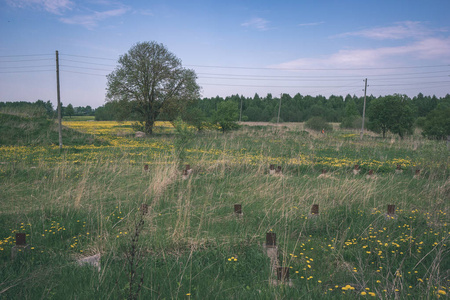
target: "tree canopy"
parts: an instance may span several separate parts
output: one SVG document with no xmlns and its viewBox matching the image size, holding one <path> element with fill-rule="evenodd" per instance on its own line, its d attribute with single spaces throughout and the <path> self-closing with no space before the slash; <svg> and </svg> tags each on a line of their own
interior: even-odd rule
<svg viewBox="0 0 450 300">
<path fill-rule="evenodd" d="M 370 120 L 368 128 L 376 132 L 382 132 L 384 138 L 387 131 L 391 131 L 392 133 L 397 134 L 402 138 L 408 133 L 412 133 L 414 122 L 414 111 L 411 107 L 406 98 L 398 94 L 378 98 L 372 101 L 368 114 Z"/>
<path fill-rule="evenodd" d="M 185 108 L 189 102 L 198 99 L 200 89 L 196 82 L 197 76 L 193 70 L 183 68 L 180 60 L 163 45 L 155 42 L 142 42 L 136 44 L 125 54 L 120 57 L 118 61 L 118 66 L 112 73 L 107 76 L 107 101 L 120 101 L 123 103 L 133 102 L 132 108 L 138 113 L 144 123 L 145 132 L 151 135 L 154 123 L 161 112 L 164 112 L 167 119 L 174 120 Z"/>
</svg>

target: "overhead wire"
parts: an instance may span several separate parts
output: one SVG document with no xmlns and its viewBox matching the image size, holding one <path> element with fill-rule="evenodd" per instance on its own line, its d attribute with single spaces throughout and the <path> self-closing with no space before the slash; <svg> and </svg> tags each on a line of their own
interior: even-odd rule
<svg viewBox="0 0 450 300">
<path fill-rule="evenodd" d="M 266 70 L 275 73 L 270 75 L 256 74 L 233 74 L 229 72 L 197 72 L 198 78 L 202 81 L 199 85 L 210 86 L 243 87 L 268 88 L 287 88 L 308 89 L 312 88 L 331 89 L 337 89 L 360 88 L 356 81 L 370 77 L 371 87 L 406 87 L 411 85 L 436 87 L 436 83 L 440 85 L 449 83 L 450 81 L 434 81 L 410 82 L 414 80 L 448 78 L 450 71 L 450 64 L 414 66 L 380 67 L 348 68 L 295 68 L 261 67 L 228 66 L 187 64 L 186 67 L 217 69 L 256 70 Z M 76 69 L 111 72 L 116 68 L 118 64 L 100 63 L 99 61 L 117 61 L 117 59 L 103 57 L 60 53 L 60 71 L 70 73 L 105 77 L 108 74 L 101 74 L 72 70 Z M 282 75 L 273 72 L 294 71 L 368 71 L 371 70 L 391 70 L 402 71 L 398 73 L 388 72 L 384 74 L 332 74 L 317 75 L 311 74 L 301 75 L 296 74 Z M 30 62 L 51 61 L 53 58 L 39 58 L 43 56 L 51 56 L 55 54 L 28 54 L 24 55 L 8 55 L 0 56 L 0 63 L 13 63 Z M 37 68 L 48 68 L 54 65 L 0 66 L 0 73 L 4 74 L 13 73 L 42 72 L 47 72 L 55 70 L 33 70 Z M 241 81 L 265 82 L 269 81 L 278 82 L 282 81 L 287 82 L 340 82 L 348 84 L 334 85 L 274 85 L 240 84 Z M 223 80 L 234 80 L 238 83 L 232 82 L 228 83 L 218 82 Z M 416 69 L 420 72 L 406 72 L 401 70 Z M 101 68 L 89 67 L 90 65 L 107 67 L 111 68 Z M 17 69 L 30 69 L 26 71 L 14 71 Z M 391 81 L 391 83 L 382 83 L 386 81 Z M 442 70 L 429 70 L 439 68 Z M 36 57 L 29 60 L 28 57 Z"/>
</svg>

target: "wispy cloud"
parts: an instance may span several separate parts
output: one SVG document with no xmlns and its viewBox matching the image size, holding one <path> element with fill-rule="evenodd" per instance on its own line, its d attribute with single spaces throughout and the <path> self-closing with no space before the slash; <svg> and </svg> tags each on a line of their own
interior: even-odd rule
<svg viewBox="0 0 450 300">
<path fill-rule="evenodd" d="M 67 24 L 81 25 L 89 29 L 92 29 L 96 27 L 99 21 L 101 21 L 111 17 L 116 17 L 124 14 L 130 9 L 127 7 L 124 7 L 116 9 L 99 12 L 94 12 L 89 14 L 83 15 L 79 15 L 71 17 L 60 18 L 60 21 Z"/>
<path fill-rule="evenodd" d="M 74 6 L 73 2 L 69 0 L 5 0 L 10 6 L 22 8 L 31 7 L 31 8 L 42 9 L 48 12 L 59 15 L 63 13 L 64 11 L 69 10 Z"/>
<path fill-rule="evenodd" d="M 312 26 L 316 26 L 326 23 L 322 21 L 323 22 L 319 22 L 305 23 L 299 24 L 297 25 L 301 27 Z"/>
<path fill-rule="evenodd" d="M 401 63 L 410 59 L 418 61 L 425 60 L 438 60 L 445 63 L 450 63 L 450 38 L 427 38 L 407 45 L 392 47 L 384 47 L 368 49 L 341 50 L 328 56 L 317 58 L 303 58 L 272 66 L 281 69 L 322 69 L 355 68 L 388 67 L 393 66 L 393 62 Z"/>
<path fill-rule="evenodd" d="M 393 26 L 381 27 L 374 28 L 357 31 L 353 32 L 349 32 L 338 35 L 335 37 L 341 37 L 354 36 L 382 40 L 396 40 L 409 38 L 413 38 L 417 39 L 422 38 L 442 30 L 435 30 L 431 29 L 426 26 L 421 22 L 406 21 L 404 22 L 400 22 Z"/>
<path fill-rule="evenodd" d="M 154 15 L 153 11 L 146 9 L 141 9 L 137 10 L 134 10 L 133 12 L 134 14 L 138 14 L 146 16 L 154 16 Z"/>
<path fill-rule="evenodd" d="M 246 22 L 241 24 L 241 26 L 242 26 L 255 29 L 262 31 L 269 30 L 268 25 L 270 22 L 262 18 L 252 18 L 252 19 Z"/>
</svg>

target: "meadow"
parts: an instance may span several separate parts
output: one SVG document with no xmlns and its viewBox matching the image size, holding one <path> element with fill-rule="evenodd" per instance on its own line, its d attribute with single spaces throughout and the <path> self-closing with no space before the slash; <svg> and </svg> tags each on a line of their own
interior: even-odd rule
<svg viewBox="0 0 450 300">
<path fill-rule="evenodd" d="M 159 122 L 153 137 L 134 138 L 131 122 L 98 122 L 90 120 L 66 119 L 62 125 L 88 137 L 92 144 L 71 143 L 60 151 L 58 145 L 4 145 L 0 147 L 0 299 L 356 299 L 448 299 L 450 292 L 450 152 L 444 141 L 429 141 L 416 134 L 401 140 L 394 136 L 383 139 L 369 132 L 361 142 L 358 132 L 336 130 L 323 134 L 305 130 L 302 123 L 244 126 L 239 130 L 225 134 L 213 131 L 179 133 L 168 122 Z M 278 281 L 264 247 L 267 232 L 276 233 L 279 265 L 289 268 L 289 282 Z M 25 233 L 29 248 L 10 258 L 17 232 Z M 78 264 L 77 259 L 100 254 L 100 268 Z M 271 163 L 282 168 L 282 176 L 268 175 Z M 237 217 L 233 212 L 233 204 L 242 204 L 243 216 Z M 194 170 L 186 180 L 181 177 L 186 163 Z M 310 214 L 312 204 L 319 204 L 319 216 Z M 396 205 L 395 215 L 387 215 L 387 205 Z M 354 164 L 360 165 L 360 174 L 352 174 Z M 141 204 L 148 204 L 148 212 L 143 214 Z M 400 175 L 394 171 L 399 163 L 403 171 Z M 373 169 L 375 176 L 367 179 L 368 171 Z M 327 170 L 326 176 L 320 176 L 322 168 Z M 421 169 L 420 176 L 414 176 L 417 169 Z"/>
</svg>

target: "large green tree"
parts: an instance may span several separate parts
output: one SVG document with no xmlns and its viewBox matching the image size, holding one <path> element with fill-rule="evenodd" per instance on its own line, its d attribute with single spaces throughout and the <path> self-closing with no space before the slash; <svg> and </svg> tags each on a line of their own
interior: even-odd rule
<svg viewBox="0 0 450 300">
<path fill-rule="evenodd" d="M 412 133 L 414 122 L 414 111 L 411 106 L 407 97 L 397 94 L 393 95 L 390 95 L 372 100 L 368 111 L 369 123 L 369 129 L 370 129 L 376 132 L 382 132 L 384 138 L 387 131 L 397 134 L 402 138 L 408 133 Z"/>
<path fill-rule="evenodd" d="M 180 60 L 163 45 L 155 42 L 142 42 L 136 44 L 125 54 L 119 58 L 117 67 L 112 73 L 107 76 L 107 101 L 115 101 L 134 102 L 133 109 L 137 111 L 142 118 L 145 132 L 151 134 L 153 129 L 154 123 L 160 113 L 164 111 L 165 115 L 174 120 L 182 111 L 188 102 L 193 101 L 199 97 L 199 92 L 200 88 L 196 82 L 197 76 L 193 70 L 183 68 Z"/>
</svg>

